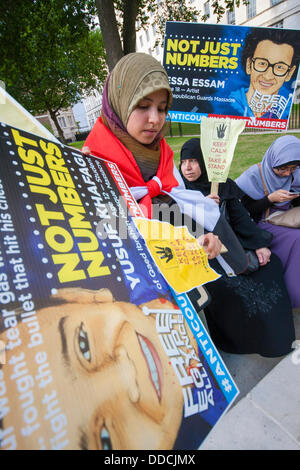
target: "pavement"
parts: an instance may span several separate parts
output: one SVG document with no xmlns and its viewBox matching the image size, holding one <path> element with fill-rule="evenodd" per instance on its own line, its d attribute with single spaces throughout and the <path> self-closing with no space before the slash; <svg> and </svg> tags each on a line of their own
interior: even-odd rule
<svg viewBox="0 0 300 470">
<path fill-rule="evenodd" d="M 211 431 L 201 446 L 200 450 L 300 450 L 300 309 L 295 309 L 294 318 L 296 333 L 296 343 L 299 347 L 294 349 L 292 353 L 282 358 L 264 358 L 258 355 L 236 355 L 221 353 L 224 361 L 241 393 L 232 406 Z"/>
</svg>

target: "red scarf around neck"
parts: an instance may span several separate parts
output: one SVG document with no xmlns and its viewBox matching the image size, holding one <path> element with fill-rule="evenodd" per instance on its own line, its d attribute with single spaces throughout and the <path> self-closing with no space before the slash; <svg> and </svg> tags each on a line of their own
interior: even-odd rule
<svg viewBox="0 0 300 470">
<path fill-rule="evenodd" d="M 173 173 L 174 166 L 173 155 L 173 151 L 163 138 L 160 143 L 160 159 L 158 169 L 156 175 L 159 179 L 161 183 L 161 188 L 158 182 L 153 179 L 145 183 L 137 163 L 133 155 L 122 143 L 104 124 L 99 117 L 83 145 L 89 147 L 91 154 L 117 164 L 125 180 L 129 187 L 142 186 L 147 186 L 148 190 L 148 194 L 141 199 L 138 203 L 143 206 L 143 211 L 147 217 L 151 218 L 152 212 L 151 203 L 151 199 L 165 191 L 170 192 L 173 187 L 178 186 L 178 182 Z"/>
</svg>

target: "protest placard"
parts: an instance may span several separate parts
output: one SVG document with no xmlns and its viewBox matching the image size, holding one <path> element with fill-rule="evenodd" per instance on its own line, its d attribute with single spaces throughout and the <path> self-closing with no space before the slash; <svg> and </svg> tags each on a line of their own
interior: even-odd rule
<svg viewBox="0 0 300 470">
<path fill-rule="evenodd" d="M 174 98 L 170 113 L 171 121 L 178 122 L 200 123 L 202 116 L 219 116 L 245 120 L 248 127 L 283 130 L 287 129 L 289 116 L 291 108 L 299 63 L 299 31 L 257 27 L 177 22 L 167 22 L 166 27 L 163 64 L 167 71 Z"/>
<path fill-rule="evenodd" d="M 95 157 L 82 155 L 80 151 L 19 130 L 2 123 L 0 127 L 0 340 L 2 359 L 0 366 L 0 448 L 5 449 L 197 449 L 236 397 L 238 390 L 187 295 L 178 295 L 169 287 L 150 254 L 145 241 L 136 228 L 133 218 L 143 216 L 116 165 Z"/>
<path fill-rule="evenodd" d="M 201 147 L 203 154 L 206 169 L 209 181 L 218 183 L 221 182 L 226 182 L 232 161 L 237 140 L 239 135 L 243 130 L 245 126 L 245 122 L 228 118 L 224 119 L 224 118 L 203 117 L 201 124 Z"/>
</svg>

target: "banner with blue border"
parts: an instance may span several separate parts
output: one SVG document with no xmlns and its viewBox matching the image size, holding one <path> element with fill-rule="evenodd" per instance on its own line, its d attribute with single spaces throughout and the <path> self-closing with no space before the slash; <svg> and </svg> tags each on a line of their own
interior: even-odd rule
<svg viewBox="0 0 300 470">
<path fill-rule="evenodd" d="M 163 64 L 168 74 L 173 94 L 173 101 L 170 113 L 173 122 L 200 122 L 202 116 L 218 116 L 245 119 L 247 127 L 283 130 L 287 129 L 293 98 L 299 62 L 299 31 L 272 28 L 177 22 L 166 22 Z"/>
<path fill-rule="evenodd" d="M 212 341 L 207 331 L 195 310 L 189 298 L 186 294 L 182 294 L 178 295 L 172 290 L 174 296 L 186 320 L 198 343 L 200 349 L 213 371 L 215 377 L 220 387 L 223 391 L 225 397 L 229 405 L 238 396 L 239 391 L 223 361 Z"/>
<path fill-rule="evenodd" d="M 92 156 L 85 156 L 78 150 L 0 123 L 0 367 L 0 449 L 48 450 L 69 449 L 126 450 L 197 449 L 234 400 L 238 392 L 187 297 L 182 295 L 176 298 L 152 258 L 145 241 L 136 231 L 132 216 L 138 216 L 140 210 L 116 165 Z"/>
</svg>

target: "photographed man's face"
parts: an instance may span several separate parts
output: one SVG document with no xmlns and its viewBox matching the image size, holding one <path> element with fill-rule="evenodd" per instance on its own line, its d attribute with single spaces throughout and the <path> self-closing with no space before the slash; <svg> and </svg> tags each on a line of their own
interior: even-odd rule
<svg viewBox="0 0 300 470">
<path fill-rule="evenodd" d="M 270 95 L 277 94 L 284 82 L 290 80 L 295 70 L 295 65 L 291 68 L 282 76 L 275 75 L 271 66 L 270 66 L 263 72 L 255 70 L 253 60 L 256 59 L 265 59 L 272 65 L 274 64 L 283 63 L 290 67 L 292 61 L 294 52 L 293 47 L 287 44 L 276 44 L 269 40 L 264 40 L 259 42 L 254 52 L 253 58 L 247 58 L 247 74 L 250 75 L 250 82 L 248 102 L 255 90 L 264 95 Z M 280 64 L 276 67 L 280 70 Z"/>
</svg>

